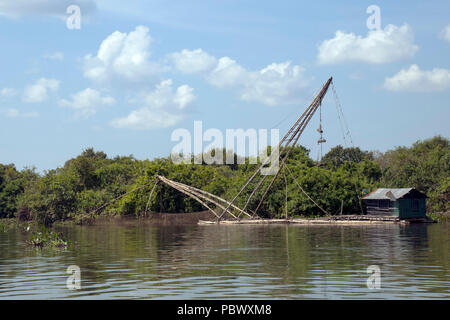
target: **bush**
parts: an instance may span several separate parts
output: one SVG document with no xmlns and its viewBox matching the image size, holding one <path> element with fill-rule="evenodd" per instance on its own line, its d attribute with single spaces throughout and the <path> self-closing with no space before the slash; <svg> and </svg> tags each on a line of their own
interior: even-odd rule
<svg viewBox="0 0 450 320">
<path fill-rule="evenodd" d="M 232 199 L 259 165 L 249 163 L 249 159 L 238 165 L 214 165 L 174 164 L 170 158 L 158 158 L 151 161 L 139 161 L 132 156 L 109 158 L 102 152 L 96 152 L 91 148 L 84 150 L 82 154 L 66 162 L 64 167 L 49 171 L 40 176 L 31 169 L 17 171 L 14 165 L 0 165 L 0 217 L 17 217 L 21 219 L 31 218 L 43 224 L 50 224 L 55 221 L 70 218 L 81 224 L 89 223 L 93 217 L 92 212 L 115 199 L 121 198 L 103 208 L 95 214 L 139 215 L 144 214 L 155 177 L 159 175 L 209 192 L 225 199 Z M 437 136 L 431 139 L 416 142 L 411 148 L 401 147 L 383 153 L 362 151 L 358 148 L 334 147 L 323 158 L 320 164 L 312 160 L 307 149 L 301 146 L 294 147 L 287 162 L 294 177 L 287 171 L 283 171 L 275 182 L 258 212 L 263 217 L 280 217 L 285 215 L 286 205 L 290 215 L 315 216 L 324 214 L 298 187 L 297 182 L 317 204 L 331 214 L 339 214 L 343 200 L 343 213 L 361 213 L 361 202 L 362 190 L 370 191 L 378 187 L 415 187 L 429 196 L 427 203 L 429 212 L 442 212 L 450 210 L 450 151 L 448 139 Z M 205 210 L 201 204 L 171 187 L 159 183 L 149 203 L 149 212 L 191 212 Z M 269 176 L 250 201 L 248 209 L 253 211 L 273 177 Z M 235 202 L 242 209 L 259 179 L 256 179 Z M 285 174 L 287 179 L 288 197 L 286 204 L 286 189 Z"/>
</svg>

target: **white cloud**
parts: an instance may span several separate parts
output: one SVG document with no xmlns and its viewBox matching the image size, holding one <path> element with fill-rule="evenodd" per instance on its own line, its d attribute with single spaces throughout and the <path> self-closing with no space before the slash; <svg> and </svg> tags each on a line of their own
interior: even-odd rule
<svg viewBox="0 0 450 320">
<path fill-rule="evenodd" d="M 0 15 L 13 17 L 28 16 L 55 16 L 57 17 L 68 16 L 66 12 L 67 7 L 71 5 L 78 5 L 80 8 L 83 15 L 93 12 L 96 8 L 95 1 L 91 0 L 0 0 Z"/>
<path fill-rule="evenodd" d="M 297 65 L 293 65 L 289 62 L 273 63 L 260 70 L 254 71 L 250 71 L 240 65 L 234 60 L 226 56 L 218 59 L 199 49 L 190 51 L 185 49 L 180 52 L 171 54 L 170 56 L 175 66 L 175 68 L 185 73 L 198 73 L 203 75 L 208 82 L 214 86 L 221 88 L 232 88 L 238 91 L 242 100 L 258 102 L 268 105 L 274 105 L 298 102 L 301 98 L 303 93 L 303 89 L 308 86 L 309 80 L 304 77 L 303 72 L 303 68 Z"/>
<path fill-rule="evenodd" d="M 51 54 L 46 54 L 45 53 L 44 58 L 51 60 L 57 60 L 61 61 L 64 60 L 64 55 L 63 53 L 58 51 L 59 52 L 49 53 Z"/>
<path fill-rule="evenodd" d="M 125 33 L 115 31 L 104 40 L 103 39 L 96 56 L 88 55 L 84 58 L 84 75 L 92 80 L 101 81 L 110 80 L 113 78 L 124 78 L 127 80 L 136 81 L 141 80 L 149 76 L 156 75 L 162 71 L 162 67 L 156 63 L 149 61 L 150 53 L 150 46 L 152 39 L 149 34 L 149 29 L 144 26 L 137 26 L 133 32 Z"/>
<path fill-rule="evenodd" d="M 1 113 L 5 115 L 10 118 L 15 118 L 22 117 L 26 118 L 35 117 L 39 116 L 37 112 L 22 112 L 19 110 L 15 108 L 9 108 L 11 109 L 1 110 Z"/>
<path fill-rule="evenodd" d="M 109 96 L 102 96 L 100 92 L 94 89 L 88 88 L 71 95 L 71 101 L 64 99 L 60 100 L 59 103 L 60 106 L 67 107 L 74 109 L 80 114 L 87 117 L 95 114 L 98 108 L 111 105 L 115 103 L 115 99 Z"/>
<path fill-rule="evenodd" d="M 301 100 L 301 95 L 310 82 L 303 75 L 304 69 L 297 65 L 291 66 L 291 62 L 286 62 L 282 63 L 273 63 L 259 71 L 249 73 L 249 81 L 245 86 L 241 94 L 241 98 L 246 101 L 251 101 L 260 102 L 271 106 L 283 103 L 295 103 Z"/>
<path fill-rule="evenodd" d="M 210 84 L 219 88 L 229 88 L 237 92 L 243 101 L 256 102 L 268 105 L 275 105 L 299 102 L 303 100 L 304 90 L 308 85 L 310 80 L 304 76 L 304 69 L 297 65 L 293 65 L 289 62 L 273 63 L 259 70 L 249 70 L 242 66 L 234 60 L 226 56 L 217 58 L 199 48 L 194 50 L 183 49 L 179 52 L 168 54 L 166 61 L 170 61 L 175 69 L 186 74 L 200 74 Z M 167 71 L 168 67 L 150 60 L 151 54 L 150 50 L 152 39 L 149 34 L 149 29 L 144 26 L 137 26 L 134 31 L 127 33 L 116 31 L 111 34 L 102 41 L 96 55 L 87 55 L 84 59 L 84 74 L 87 78 L 98 81 L 108 82 L 119 79 L 124 83 L 128 82 L 128 88 L 135 84 L 148 84 L 156 80 L 162 73 Z M 181 87 L 177 90 L 186 90 L 188 87 Z"/>
<path fill-rule="evenodd" d="M 448 42 L 450 42 L 450 24 L 448 25 L 440 32 L 439 37 L 444 40 Z"/>
<path fill-rule="evenodd" d="M 420 69 L 417 65 L 413 64 L 409 69 L 403 69 L 393 76 L 385 79 L 384 86 L 387 90 L 396 91 L 415 91 L 419 92 L 436 91 L 442 91 L 450 88 L 450 69 L 435 68 L 429 71 Z"/>
<path fill-rule="evenodd" d="M 151 108 L 145 107 L 132 111 L 126 118 L 120 118 L 116 119 L 111 122 L 112 126 L 119 128 L 126 128 L 138 130 L 143 130 L 163 128 L 173 126 L 182 120 L 183 118 L 181 115 L 173 114 L 163 110 L 156 111 L 151 109 Z"/>
<path fill-rule="evenodd" d="M 176 91 L 175 97 L 173 98 L 173 102 L 177 105 L 179 109 L 183 109 L 190 104 L 195 100 L 195 96 L 193 93 L 194 89 L 190 87 L 187 85 L 183 85 L 179 87 L 178 87 Z"/>
<path fill-rule="evenodd" d="M 190 74 L 195 73 L 200 73 L 209 71 L 214 68 L 217 63 L 217 59 L 200 49 L 191 50 L 183 49 L 182 51 L 170 54 L 169 57 L 174 63 L 176 68 L 184 73 Z"/>
<path fill-rule="evenodd" d="M 214 85 L 218 87 L 230 87 L 244 85 L 248 83 L 249 77 L 249 72 L 246 70 L 235 61 L 228 57 L 223 57 L 218 60 L 218 62 L 216 66 L 207 76 L 208 81 Z"/>
<path fill-rule="evenodd" d="M 1 97 L 5 97 L 7 98 L 12 97 L 16 95 L 17 95 L 17 90 L 14 88 L 2 88 L 0 91 L 0 95 Z"/>
<path fill-rule="evenodd" d="M 155 90 L 140 97 L 140 102 L 143 106 L 137 110 L 133 110 L 129 115 L 123 118 L 114 119 L 110 124 L 117 128 L 129 128 L 138 130 L 147 129 L 163 128 L 173 126 L 183 119 L 185 115 L 184 109 L 194 101 L 195 97 L 193 93 L 193 89 L 186 85 L 179 86 L 175 92 L 172 87 L 172 79 L 162 81 L 156 86 Z"/>
<path fill-rule="evenodd" d="M 341 31 L 337 31 L 334 38 L 323 41 L 319 46 L 318 61 L 321 64 L 333 64 L 349 62 L 361 62 L 377 64 L 390 62 L 411 57 L 417 52 L 418 46 L 414 44 L 414 36 L 411 28 L 406 24 L 400 27 L 393 25 L 387 25 L 384 30 L 370 30 L 365 38 L 353 33 L 345 33 Z"/>
<path fill-rule="evenodd" d="M 23 97 L 22 98 L 24 102 L 34 103 L 39 102 L 45 101 L 48 97 L 48 91 L 56 91 L 59 87 L 59 81 L 55 79 L 40 78 L 35 84 L 27 86 L 24 91 Z"/>
</svg>

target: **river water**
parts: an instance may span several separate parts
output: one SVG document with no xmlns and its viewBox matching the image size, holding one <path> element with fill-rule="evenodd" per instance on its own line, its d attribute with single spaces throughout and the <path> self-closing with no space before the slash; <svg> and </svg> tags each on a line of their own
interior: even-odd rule
<svg viewBox="0 0 450 320">
<path fill-rule="evenodd" d="M 450 251 L 449 238 L 450 224 L 420 224 L 407 226 L 394 224 L 347 226 L 339 225 L 322 226 L 276 225 L 257 226 L 231 225 L 184 226 L 112 225 L 59 227 L 75 246 L 67 250 L 29 248 L 24 241 L 31 235 L 23 230 L 15 229 L 0 233 L 0 299 L 231 299 L 405 299 L 450 298 Z M 74 265 L 80 268 L 81 289 L 71 290 L 67 288 L 68 267 Z M 367 272 L 367 268 L 374 265 L 380 269 L 379 288 L 368 288 L 368 277 L 377 275 Z M 372 287 L 377 282 L 369 281 Z"/>
</svg>

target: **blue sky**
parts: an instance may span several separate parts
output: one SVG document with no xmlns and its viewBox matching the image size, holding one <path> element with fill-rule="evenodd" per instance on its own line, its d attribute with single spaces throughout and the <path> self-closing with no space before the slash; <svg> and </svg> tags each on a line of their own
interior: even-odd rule
<svg viewBox="0 0 450 320">
<path fill-rule="evenodd" d="M 280 128 L 282 134 L 304 109 L 325 81 L 332 75 L 355 146 L 368 150 L 385 150 L 439 134 L 449 138 L 450 100 L 450 3 L 446 1 L 320 1 L 302 3 L 297 1 L 164 1 L 48 0 L 0 0 L 0 163 L 15 163 L 19 169 L 35 165 L 39 171 L 62 166 L 65 161 L 91 146 L 112 156 L 132 154 L 139 159 L 167 156 L 176 143 L 169 138 L 176 127 L 192 130 L 194 120 L 202 120 L 204 129 Z M 323 123 L 325 139 L 324 152 L 338 144 L 344 144 L 333 99 L 330 91 L 323 104 Z M 317 157 L 317 114 L 299 142 L 311 150 L 311 157 Z M 66 8 L 73 3 L 81 8 L 81 29 L 68 29 Z M 378 5 L 381 15 L 381 30 L 369 30 L 366 23 L 370 15 L 365 10 L 371 5 Z"/>
</svg>

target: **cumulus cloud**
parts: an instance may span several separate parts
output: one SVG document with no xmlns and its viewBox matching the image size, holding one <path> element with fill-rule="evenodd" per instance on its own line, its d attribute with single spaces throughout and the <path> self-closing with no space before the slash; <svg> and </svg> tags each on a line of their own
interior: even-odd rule
<svg viewBox="0 0 450 320">
<path fill-rule="evenodd" d="M 305 91 L 301 89 L 304 89 L 308 86 L 309 82 L 303 75 L 304 69 L 297 65 L 291 66 L 291 62 L 285 62 L 283 63 L 273 63 L 264 68 L 259 71 L 249 73 L 249 80 L 246 84 L 241 94 L 241 98 L 246 101 L 254 101 L 263 103 L 267 105 L 276 105 L 282 103 L 294 103 L 299 102 L 299 94 Z"/>
<path fill-rule="evenodd" d="M 111 122 L 112 126 L 119 128 L 128 128 L 130 129 L 141 130 L 163 128 L 173 126 L 182 120 L 183 117 L 181 115 L 175 114 L 170 113 L 164 110 L 155 111 L 148 107 L 144 107 L 133 111 L 125 118 L 120 118 L 116 119 Z"/>
<path fill-rule="evenodd" d="M 96 4 L 94 0 L 0 0 L 0 15 L 13 17 L 30 16 L 57 16 L 55 17 L 67 16 L 66 10 L 69 5 L 78 5 L 80 8 L 83 15 L 92 13 L 96 8 Z"/>
<path fill-rule="evenodd" d="M 304 75 L 304 69 L 297 65 L 291 65 L 291 62 L 273 63 L 260 70 L 252 71 L 248 70 L 229 57 L 225 56 L 218 59 L 210 55 L 201 49 L 191 50 L 184 49 L 180 52 L 174 53 L 170 55 L 176 69 L 184 73 L 195 73 L 202 74 L 208 82 L 214 86 L 221 88 L 231 88 L 238 91 L 242 100 L 262 103 L 268 105 L 274 105 L 298 102 L 301 98 L 304 88 L 308 86 L 309 81 Z"/>
<path fill-rule="evenodd" d="M 59 87 L 59 81 L 55 79 L 40 78 L 35 84 L 27 86 L 24 91 L 22 99 L 25 102 L 31 103 L 35 103 L 45 101 L 48 97 L 48 91 L 56 91 Z"/>
<path fill-rule="evenodd" d="M 193 93 L 194 89 L 190 87 L 187 85 L 183 85 L 179 87 L 178 87 L 174 96 L 173 101 L 177 107 L 181 110 L 185 108 L 189 105 L 195 100 L 195 96 Z"/>
<path fill-rule="evenodd" d="M 109 96 L 102 96 L 100 92 L 94 89 L 88 88 L 72 95 L 71 96 L 71 100 L 63 99 L 59 101 L 59 105 L 64 107 L 68 107 L 74 109 L 83 116 L 90 116 L 95 114 L 100 107 L 111 105 L 115 103 L 115 99 Z"/>
<path fill-rule="evenodd" d="M 117 128 L 127 128 L 139 130 L 162 128 L 173 126 L 183 119 L 186 114 L 182 111 L 196 99 L 192 88 L 186 85 L 179 86 L 174 92 L 172 79 L 168 79 L 160 82 L 156 87 L 155 90 L 140 97 L 139 102 L 142 106 L 141 108 L 134 110 L 126 117 L 114 119 L 110 124 Z"/>
<path fill-rule="evenodd" d="M 84 75 L 92 80 L 101 81 L 110 80 L 114 78 L 125 78 L 126 80 L 137 81 L 156 74 L 162 71 L 162 67 L 158 64 L 150 61 L 150 47 L 152 40 L 147 27 L 143 26 L 137 26 L 133 32 L 127 33 L 116 31 L 109 35 L 101 44 L 96 55 L 87 55 L 84 59 Z"/>
<path fill-rule="evenodd" d="M 185 49 L 180 52 L 170 54 L 169 57 L 173 62 L 176 68 L 184 73 L 190 74 L 195 73 L 200 73 L 209 71 L 214 68 L 217 63 L 217 59 L 202 50 L 203 49 L 190 50 Z"/>
<path fill-rule="evenodd" d="M 192 50 L 185 49 L 167 55 L 166 59 L 174 69 L 186 74 L 201 74 L 208 83 L 219 88 L 229 88 L 237 92 L 241 100 L 252 102 L 256 102 L 268 105 L 275 105 L 300 102 L 304 94 L 304 90 L 309 84 L 310 79 L 305 78 L 303 68 L 288 61 L 279 63 L 272 63 L 259 70 L 249 70 L 242 66 L 234 60 L 226 56 L 218 58 L 199 48 Z M 96 54 L 84 56 L 84 75 L 89 79 L 106 83 L 115 80 L 119 80 L 123 83 L 134 84 L 146 84 L 153 82 L 169 69 L 168 65 L 150 61 L 152 39 L 146 26 L 137 26 L 134 31 L 127 33 L 116 31 L 109 35 L 102 41 Z M 178 90 L 187 90 L 182 87 Z"/>
<path fill-rule="evenodd" d="M 0 96 L 2 97 L 9 98 L 14 96 L 17 95 L 17 90 L 14 88 L 9 88 L 5 87 L 0 90 Z"/>
<path fill-rule="evenodd" d="M 416 92 L 442 91 L 450 88 L 450 69 L 435 68 L 429 71 L 420 69 L 417 65 L 413 64 L 407 69 L 403 69 L 393 76 L 385 79 L 384 86 L 387 90 L 394 91 L 418 91 Z"/>
<path fill-rule="evenodd" d="M 242 86 L 249 82 L 249 72 L 241 66 L 234 60 L 228 57 L 223 57 L 218 60 L 216 67 L 207 75 L 207 80 L 214 85 L 218 87 L 227 87 Z"/>
<path fill-rule="evenodd" d="M 448 25 L 440 32 L 439 37 L 444 40 L 448 42 L 450 42 L 450 24 Z"/>
<path fill-rule="evenodd" d="M 390 62 L 411 57 L 417 52 L 418 46 L 414 44 L 414 36 L 411 28 L 406 23 L 400 27 L 393 25 L 388 25 L 383 29 L 369 31 L 366 37 L 359 36 L 352 33 L 345 33 L 341 31 L 337 31 L 334 38 L 323 41 L 319 46 L 318 61 L 321 64 L 333 64 L 349 62 L 360 62 L 377 64 Z"/>
</svg>

